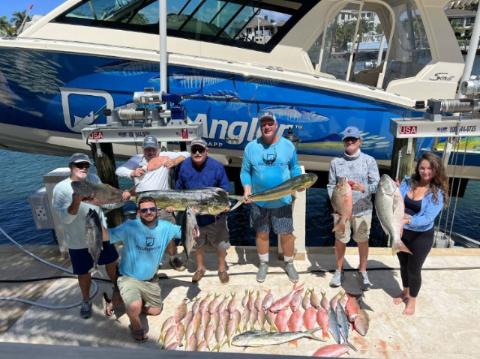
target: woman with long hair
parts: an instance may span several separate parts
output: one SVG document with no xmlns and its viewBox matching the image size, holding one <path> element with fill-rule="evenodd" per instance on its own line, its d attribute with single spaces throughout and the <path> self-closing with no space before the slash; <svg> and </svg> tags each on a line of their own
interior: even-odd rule
<svg viewBox="0 0 480 359">
<path fill-rule="evenodd" d="M 448 178 L 440 158 L 429 152 L 425 152 L 418 161 L 414 173 L 410 178 L 406 177 L 400 185 L 400 190 L 405 203 L 405 213 L 402 240 L 412 253 L 398 252 L 398 256 L 400 264 L 403 292 L 393 300 L 395 304 L 406 303 L 403 315 L 413 315 L 415 311 L 416 299 L 421 286 L 421 270 L 424 262 L 433 245 L 434 233 L 434 221 L 442 209 L 448 202 Z"/>
</svg>

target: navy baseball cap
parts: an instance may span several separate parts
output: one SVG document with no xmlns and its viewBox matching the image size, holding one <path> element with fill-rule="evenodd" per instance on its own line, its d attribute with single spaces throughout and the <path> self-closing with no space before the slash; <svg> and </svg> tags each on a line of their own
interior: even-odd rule
<svg viewBox="0 0 480 359">
<path fill-rule="evenodd" d="M 158 141 L 156 137 L 152 135 L 148 135 L 144 137 L 143 148 L 153 148 L 158 149 Z"/>
<path fill-rule="evenodd" d="M 342 136 L 342 141 L 343 141 L 347 138 L 353 138 L 360 139 L 362 138 L 360 130 L 357 127 L 353 126 L 349 126 L 342 132 L 343 138 Z"/>
<path fill-rule="evenodd" d="M 88 164 L 92 165 L 92 163 L 87 155 L 83 153 L 75 153 L 73 154 L 72 154 L 69 160 L 69 164 L 85 162 L 90 163 Z"/>
</svg>

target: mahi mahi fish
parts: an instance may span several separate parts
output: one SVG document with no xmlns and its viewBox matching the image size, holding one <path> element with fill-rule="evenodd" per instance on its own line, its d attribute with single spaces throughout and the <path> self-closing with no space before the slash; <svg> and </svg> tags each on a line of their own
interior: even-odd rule
<svg viewBox="0 0 480 359">
<path fill-rule="evenodd" d="M 334 225 L 333 232 L 337 232 L 341 234 L 345 233 L 346 226 L 346 222 L 351 218 L 353 209 L 352 190 L 345 177 L 341 177 L 335 187 L 332 193 L 331 202 L 332 206 L 334 210 Z"/>
<path fill-rule="evenodd" d="M 161 208 L 171 208 L 176 211 L 184 211 L 188 208 L 192 209 L 197 214 L 204 214 L 217 215 L 231 208 L 227 192 L 220 188 L 210 187 L 208 188 L 189 190 L 164 190 L 140 192 L 138 194 L 138 198 L 147 197 L 152 197 L 155 201 L 157 206 Z"/>
<path fill-rule="evenodd" d="M 392 247 L 393 254 L 401 251 L 412 254 L 410 251 L 401 240 L 402 222 L 404 215 L 404 201 L 397 185 L 388 175 L 384 174 L 380 180 L 375 198 L 375 205 L 377 216 L 383 229 L 388 236 Z"/>
<path fill-rule="evenodd" d="M 292 341 L 303 338 L 307 338 L 321 341 L 323 340 L 315 335 L 319 329 L 312 331 L 305 331 L 291 332 L 275 333 L 264 331 L 248 331 L 241 334 L 235 336 L 232 340 L 232 345 L 236 346 L 247 347 L 257 347 L 273 345 L 277 345 Z"/>
<path fill-rule="evenodd" d="M 283 197 L 294 193 L 298 191 L 310 188 L 316 181 L 318 177 L 314 173 L 301 174 L 303 175 L 296 176 L 284 182 L 277 186 L 262 192 L 252 194 L 247 198 L 253 202 L 264 201 L 272 201 L 277 200 Z M 238 196 L 231 196 L 239 201 L 231 208 L 231 211 L 237 208 L 245 202 L 245 198 Z"/>
<path fill-rule="evenodd" d="M 95 204 L 99 206 L 119 203 L 123 201 L 122 196 L 122 191 L 107 184 L 99 183 L 93 183 L 86 181 L 72 181 L 71 185 L 74 193 L 86 197 L 91 198 Z"/>
<path fill-rule="evenodd" d="M 86 225 L 85 236 L 88 250 L 93 260 L 95 268 L 97 268 L 98 261 L 102 247 L 103 240 L 102 233 L 102 227 L 98 212 L 90 208 L 88 213 L 86 216 Z"/>
</svg>

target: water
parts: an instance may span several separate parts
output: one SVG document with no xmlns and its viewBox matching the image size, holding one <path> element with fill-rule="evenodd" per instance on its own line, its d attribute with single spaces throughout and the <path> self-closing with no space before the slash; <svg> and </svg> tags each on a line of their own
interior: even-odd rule
<svg viewBox="0 0 480 359">
<path fill-rule="evenodd" d="M 30 154 L 0 150 L 0 166 L 3 170 L 3 175 L 0 179 L 0 226 L 15 239 L 24 244 L 51 244 L 55 241 L 51 230 L 36 230 L 32 214 L 28 201 L 28 197 L 43 185 L 43 175 L 58 167 L 65 167 L 68 161 L 68 157 L 61 157 Z M 326 189 L 315 189 L 307 190 L 307 212 L 306 242 L 307 246 L 332 245 L 334 240 L 331 230 L 332 226 L 332 219 L 329 204 L 327 198 Z M 480 213 L 477 201 L 480 197 L 480 181 L 470 181 L 467 188 L 464 198 L 458 199 L 456 212 L 454 220 L 453 231 L 480 240 Z M 249 227 L 248 216 L 248 206 L 241 206 L 238 210 L 230 214 L 229 222 L 232 245 L 254 245 L 254 234 Z M 385 237 L 375 217 L 372 223 L 372 233 L 370 242 L 371 246 L 382 246 L 385 242 Z M 448 224 L 446 228 L 449 229 L 452 221 L 454 201 L 449 213 L 445 212 L 442 216 L 444 223 L 448 216 Z M 6 239 L 0 234 L 0 243 L 7 243 Z M 127 187 L 129 181 L 123 181 L 120 186 Z"/>
</svg>

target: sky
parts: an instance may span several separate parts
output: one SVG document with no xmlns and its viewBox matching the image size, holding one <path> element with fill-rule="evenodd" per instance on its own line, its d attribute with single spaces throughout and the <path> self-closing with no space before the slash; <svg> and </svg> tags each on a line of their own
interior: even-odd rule
<svg viewBox="0 0 480 359">
<path fill-rule="evenodd" d="M 0 0 L 0 16 L 6 16 L 9 20 L 13 12 L 26 10 L 30 5 L 34 5 L 29 15 L 39 14 L 44 15 L 53 9 L 67 0 Z"/>
</svg>

